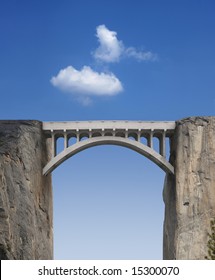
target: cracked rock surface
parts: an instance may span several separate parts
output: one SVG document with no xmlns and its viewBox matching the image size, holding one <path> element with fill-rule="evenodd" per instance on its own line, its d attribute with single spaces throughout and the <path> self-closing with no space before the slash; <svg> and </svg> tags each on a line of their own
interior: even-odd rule
<svg viewBox="0 0 215 280">
<path fill-rule="evenodd" d="M 207 244 L 208 238 L 207 233 L 210 232 L 210 221 L 215 215 L 215 117 L 192 117 L 176 122 L 176 128 L 171 148 L 171 156 L 170 160 L 175 168 L 175 176 L 167 175 L 165 180 L 164 191 L 163 195 L 165 204 L 164 241 L 164 259 L 204 259 L 207 254 Z"/>
<path fill-rule="evenodd" d="M 42 167 L 46 164 L 48 157 L 48 147 L 42 132 L 42 123 L 38 121 L 0 121 L 0 259 L 5 259 L 16 260 L 52 259 L 53 255 L 53 251 L 52 198 L 52 187 L 50 175 L 46 177 L 42 175 Z"/>
</svg>

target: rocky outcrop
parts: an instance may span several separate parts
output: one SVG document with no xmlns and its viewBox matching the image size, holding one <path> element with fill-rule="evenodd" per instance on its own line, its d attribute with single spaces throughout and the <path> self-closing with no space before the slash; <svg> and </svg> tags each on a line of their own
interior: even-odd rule
<svg viewBox="0 0 215 280">
<path fill-rule="evenodd" d="M 176 122 L 176 128 L 171 147 L 171 156 L 170 160 L 175 168 L 175 176 L 169 175 L 166 176 L 163 196 L 164 196 L 165 208 L 164 236 L 164 259 L 203 259 L 207 253 L 207 242 L 208 238 L 207 234 L 210 230 L 210 222 L 211 218 L 215 217 L 215 117 L 192 117 Z"/>
<path fill-rule="evenodd" d="M 52 210 L 52 187 L 50 174 L 46 177 L 42 175 L 42 168 L 47 161 L 48 157 L 47 151 L 49 147 L 42 133 L 42 123 L 38 121 L 0 121 L 0 259 L 52 259 L 53 255 Z"/>
</svg>

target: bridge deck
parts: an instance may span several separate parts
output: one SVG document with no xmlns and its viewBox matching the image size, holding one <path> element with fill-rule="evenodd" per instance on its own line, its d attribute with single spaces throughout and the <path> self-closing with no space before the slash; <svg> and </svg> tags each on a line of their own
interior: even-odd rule
<svg viewBox="0 0 215 280">
<path fill-rule="evenodd" d="M 43 122 L 43 130 L 50 131 L 54 131 L 59 130 L 57 131 L 74 130 L 79 130 L 100 129 L 98 130 L 104 129 L 108 129 L 112 130 L 117 129 L 140 130 L 160 130 L 173 131 L 175 128 L 175 122 L 173 121 L 120 121 L 115 120 L 111 121 L 76 121 L 54 122 Z"/>
</svg>

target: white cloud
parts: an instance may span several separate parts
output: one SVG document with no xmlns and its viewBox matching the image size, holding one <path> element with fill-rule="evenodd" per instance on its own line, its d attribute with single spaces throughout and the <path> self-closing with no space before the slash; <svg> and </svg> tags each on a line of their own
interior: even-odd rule
<svg viewBox="0 0 215 280">
<path fill-rule="evenodd" d="M 121 57 L 130 57 L 135 59 L 139 61 L 153 61 L 157 59 L 157 55 L 149 51 L 139 51 L 134 47 L 125 47 L 122 41 L 117 40 L 117 32 L 113 31 L 111 31 L 104 25 L 99 25 L 96 30 L 97 30 L 96 36 L 97 36 L 100 45 L 99 46 L 93 53 L 95 59 L 109 63 L 110 62 L 117 62 L 119 61 Z"/>
<path fill-rule="evenodd" d="M 80 71 L 75 69 L 73 66 L 68 66 L 67 68 L 60 70 L 57 76 L 52 77 L 51 81 L 52 85 L 58 88 L 63 91 L 78 94 L 79 98 L 81 96 L 85 98 L 80 98 L 88 103 L 90 102 L 89 96 L 112 96 L 117 94 L 123 90 L 123 87 L 119 79 L 112 73 L 105 73 L 103 72 L 99 73 L 94 71 L 88 66 L 84 66 Z"/>
<path fill-rule="evenodd" d="M 98 39 L 100 45 L 96 50 L 94 53 L 94 57 L 99 60 L 107 62 L 115 62 L 119 61 L 119 59 L 124 49 L 123 43 L 117 39 L 117 34 L 115 31 L 111 31 L 104 25 L 100 25 L 97 27 L 97 31 L 96 35 Z"/>
<path fill-rule="evenodd" d="M 148 52 L 144 52 L 138 51 L 133 47 L 130 47 L 125 50 L 125 55 L 129 57 L 132 57 L 138 60 L 139 61 L 152 61 L 157 60 L 157 55 L 149 51 Z"/>
</svg>

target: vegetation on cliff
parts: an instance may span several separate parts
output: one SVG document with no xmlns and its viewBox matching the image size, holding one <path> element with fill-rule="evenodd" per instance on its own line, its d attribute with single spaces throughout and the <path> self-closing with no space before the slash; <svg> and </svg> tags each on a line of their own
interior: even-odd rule
<svg viewBox="0 0 215 280">
<path fill-rule="evenodd" d="M 211 260 L 215 260 L 215 218 L 211 220 L 210 225 L 211 229 L 211 233 L 208 234 L 209 238 L 207 245 L 208 249 L 208 256 L 205 257 L 206 259 Z"/>
</svg>

